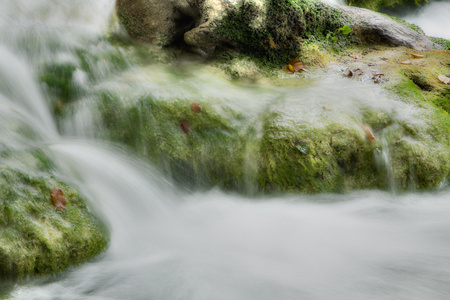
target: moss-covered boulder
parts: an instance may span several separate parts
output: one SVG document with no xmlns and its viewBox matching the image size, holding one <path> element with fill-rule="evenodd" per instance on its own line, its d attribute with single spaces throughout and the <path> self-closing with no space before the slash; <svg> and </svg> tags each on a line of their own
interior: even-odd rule
<svg viewBox="0 0 450 300">
<path fill-rule="evenodd" d="M 152 65 L 138 71 L 132 70 L 116 80 L 122 84 L 122 88 L 99 87 L 94 102 L 90 98 L 88 110 L 97 116 L 96 133 L 98 137 L 125 145 L 160 168 L 166 175 L 189 188 L 210 188 L 214 186 L 245 192 L 339 192 L 369 188 L 427 189 L 436 188 L 449 177 L 450 168 L 449 119 L 445 111 L 427 103 L 419 93 L 417 100 L 412 94 L 401 94 L 396 90 L 389 94 L 371 82 L 359 83 L 328 70 L 317 78 L 309 79 L 294 75 L 288 77 L 280 68 L 272 79 L 261 79 L 264 84 L 234 81 L 223 78 L 218 69 L 189 64 L 182 66 L 175 64 L 166 66 Z M 399 91 L 417 93 L 414 83 L 412 88 L 399 88 Z M 201 105 L 201 112 L 191 108 L 193 102 Z M 402 82 L 392 81 L 392 88 L 401 86 Z"/>
<path fill-rule="evenodd" d="M 38 275 L 55 273 L 63 270 L 70 266 L 84 262 L 102 252 L 107 247 L 109 234 L 98 218 L 89 210 L 86 199 L 72 186 L 63 182 L 58 175 L 56 166 L 45 152 L 45 148 L 39 146 L 38 135 L 30 128 L 20 121 L 4 117 L 0 123 L 3 135 L 0 141 L 0 279 L 23 279 L 29 275 Z M 50 191 L 55 188 L 62 190 L 65 198 L 65 207 L 56 207 Z"/>
<path fill-rule="evenodd" d="M 84 262 L 98 254 L 106 248 L 108 241 L 106 230 L 100 222 L 87 208 L 85 201 L 76 190 L 46 174 L 34 175 L 12 168 L 1 168 L 0 174 L 0 278 L 23 278 L 28 275 L 39 275 L 59 272 L 70 266 Z M 66 202 L 65 210 L 62 211 L 53 205 L 50 192 L 54 186 L 64 191 Z"/>
<path fill-rule="evenodd" d="M 144 0 L 118 0 L 117 12 L 121 21 L 132 37 L 143 38 L 152 41 L 168 40 L 164 45 L 182 42 L 201 49 L 212 49 L 217 46 L 226 47 L 231 46 L 252 55 L 279 63 L 289 57 L 296 57 L 306 40 L 319 40 L 323 42 L 328 38 L 349 42 L 381 43 L 406 46 L 418 50 L 429 50 L 437 46 L 427 38 L 406 26 L 378 13 L 355 7 L 331 6 L 320 1 L 310 0 L 273 0 L 229 1 L 225 0 L 185 1 L 172 1 L 164 2 L 164 10 L 160 1 Z M 341 29 L 346 25 L 352 27 L 353 31 L 349 38 L 344 37 Z M 160 11 L 164 12 L 152 20 L 150 16 Z M 179 11 L 184 11 L 183 17 L 176 17 Z M 163 21 L 157 21 L 164 15 Z M 186 24 L 184 28 L 179 24 Z"/>
</svg>

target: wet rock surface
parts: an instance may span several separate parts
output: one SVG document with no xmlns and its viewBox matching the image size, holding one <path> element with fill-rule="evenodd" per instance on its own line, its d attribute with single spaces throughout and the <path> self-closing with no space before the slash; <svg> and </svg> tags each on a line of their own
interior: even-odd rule
<svg viewBox="0 0 450 300">
<path fill-rule="evenodd" d="M 118 16 L 132 38 L 140 39 L 163 45 L 168 45 L 181 40 L 191 46 L 203 48 L 213 47 L 225 43 L 236 44 L 236 39 L 231 35 L 224 33 L 229 25 L 222 22 L 224 17 L 244 9 L 247 10 L 242 14 L 243 22 L 256 30 L 281 25 L 273 23 L 271 18 L 265 18 L 268 10 L 282 10 L 286 12 L 286 21 L 292 29 L 292 36 L 301 36 L 303 29 L 302 23 L 306 22 L 308 27 L 320 27 L 320 17 L 308 17 L 314 10 L 329 10 L 331 14 L 339 14 L 344 24 L 351 24 L 355 40 L 364 43 L 386 44 L 396 46 L 404 46 L 418 50 L 429 50 L 437 46 L 427 38 L 404 25 L 393 20 L 388 17 L 366 9 L 312 2 L 294 3 L 286 0 L 280 1 L 206 0 L 176 0 L 168 1 L 146 0 L 118 0 L 117 5 Z M 322 34 L 326 35 L 328 29 L 332 31 L 337 28 L 324 28 Z M 216 30 L 221 27 L 225 27 L 224 30 Z M 257 42 L 266 42 L 262 40 Z"/>
</svg>

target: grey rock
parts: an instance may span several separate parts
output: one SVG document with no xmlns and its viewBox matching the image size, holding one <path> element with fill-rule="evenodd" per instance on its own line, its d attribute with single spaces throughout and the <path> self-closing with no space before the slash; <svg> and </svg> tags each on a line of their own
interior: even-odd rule
<svg viewBox="0 0 450 300">
<path fill-rule="evenodd" d="M 340 9 L 350 21 L 353 33 L 363 42 L 367 43 L 382 44 L 386 44 L 394 46 L 403 46 L 420 51 L 432 50 L 434 48 L 440 48 L 440 46 L 435 44 L 425 36 L 418 33 L 407 26 L 399 23 L 388 17 L 383 15 L 366 9 L 346 6 L 338 6 L 337 9 Z"/>
<path fill-rule="evenodd" d="M 183 39 L 186 44 L 199 49 L 211 49 L 224 42 L 230 42 L 227 38 L 218 34 L 214 29 L 221 24 L 221 20 L 226 13 L 237 8 L 240 4 L 250 2 L 259 6 L 264 7 L 268 2 L 264 0 L 117 0 L 116 6 L 119 18 L 131 37 L 144 40 L 164 46 Z M 353 36 L 357 42 L 384 44 L 395 46 L 404 46 L 421 51 L 440 47 L 432 42 L 426 37 L 416 32 L 405 25 L 397 22 L 388 17 L 366 9 L 336 5 L 331 5 L 332 9 L 339 11 L 343 18 L 347 19 L 352 28 Z M 254 20 L 259 16 L 250 16 Z M 265 11 L 261 9 L 256 12 Z"/>
</svg>

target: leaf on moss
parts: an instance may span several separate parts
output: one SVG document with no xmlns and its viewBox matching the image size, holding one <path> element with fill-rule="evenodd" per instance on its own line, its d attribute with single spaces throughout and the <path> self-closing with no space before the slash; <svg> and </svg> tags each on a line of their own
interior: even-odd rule
<svg viewBox="0 0 450 300">
<path fill-rule="evenodd" d="M 375 137 L 373 133 L 372 128 L 367 124 L 363 124 L 361 127 L 366 135 L 370 142 L 375 142 Z"/>
<path fill-rule="evenodd" d="M 190 126 L 189 122 L 185 119 L 184 119 L 180 121 L 179 120 L 179 125 L 182 130 L 185 134 L 189 135 L 190 131 Z"/>
<path fill-rule="evenodd" d="M 62 190 L 58 188 L 52 188 L 51 191 L 51 195 L 53 202 L 53 203 L 59 210 L 64 211 L 65 209 L 66 200 L 64 196 L 64 194 Z"/>
<path fill-rule="evenodd" d="M 410 60 L 405 60 L 407 61 L 400 62 L 400 64 L 409 65 L 413 64 L 412 63 L 412 61 Z"/>
<path fill-rule="evenodd" d="M 343 75 L 346 77 L 349 77 L 350 78 L 354 76 L 360 76 L 364 74 L 364 72 L 359 68 L 352 70 L 348 70 L 347 74 Z"/>
<path fill-rule="evenodd" d="M 296 58 L 293 58 L 287 66 L 283 67 L 284 72 L 288 74 L 292 74 L 296 72 L 303 71 L 307 71 L 306 66 Z"/>
<path fill-rule="evenodd" d="M 293 74 L 294 73 L 293 69 L 292 72 L 289 67 L 290 66 L 284 66 L 283 69 L 284 72 L 288 74 Z"/>
<path fill-rule="evenodd" d="M 303 63 L 299 62 L 297 62 L 292 65 L 295 72 L 296 71 L 305 71 L 307 70 L 305 66 L 304 67 Z"/>
<path fill-rule="evenodd" d="M 421 55 L 413 53 L 410 53 L 410 55 L 414 58 L 424 58 L 425 56 L 426 55 Z"/>
<path fill-rule="evenodd" d="M 200 113 L 202 110 L 202 109 L 199 103 L 194 102 L 190 104 L 190 107 L 192 111 L 196 113 Z"/>
<path fill-rule="evenodd" d="M 442 75 L 439 75 L 438 78 L 441 82 L 445 84 L 449 84 L 450 82 L 450 78 L 446 76 Z"/>
</svg>

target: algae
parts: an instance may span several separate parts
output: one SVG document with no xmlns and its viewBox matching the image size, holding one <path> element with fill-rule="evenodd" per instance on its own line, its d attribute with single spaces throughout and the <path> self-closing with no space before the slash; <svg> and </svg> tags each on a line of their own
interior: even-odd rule
<svg viewBox="0 0 450 300">
<path fill-rule="evenodd" d="M 266 3 L 264 8 L 252 2 L 244 2 L 228 12 L 216 25 L 215 32 L 229 40 L 232 45 L 240 50 L 245 54 L 257 58 L 263 65 L 276 66 L 287 63 L 293 58 L 301 56 L 302 45 L 309 40 L 326 42 L 326 36 L 328 32 L 333 32 L 345 25 L 347 21 L 342 19 L 338 11 L 318 1 L 305 1 L 287 0 L 277 1 L 271 0 Z M 341 36 L 339 42 L 345 42 L 348 38 Z"/>
<path fill-rule="evenodd" d="M 72 265 L 82 263 L 100 253 L 105 249 L 108 243 L 108 234 L 106 229 L 99 219 L 90 212 L 87 206 L 87 202 L 78 191 L 60 180 L 54 174 L 55 167 L 52 161 L 42 150 L 30 148 L 21 151 L 17 150 L 11 151 L 7 147 L 3 146 L 1 158 L 0 177 L 0 275 L 1 279 L 24 279 L 30 275 L 41 275 L 59 272 Z M 54 206 L 51 199 L 50 190 L 54 187 L 62 188 L 66 198 L 66 209 L 62 212 Z"/>
</svg>

